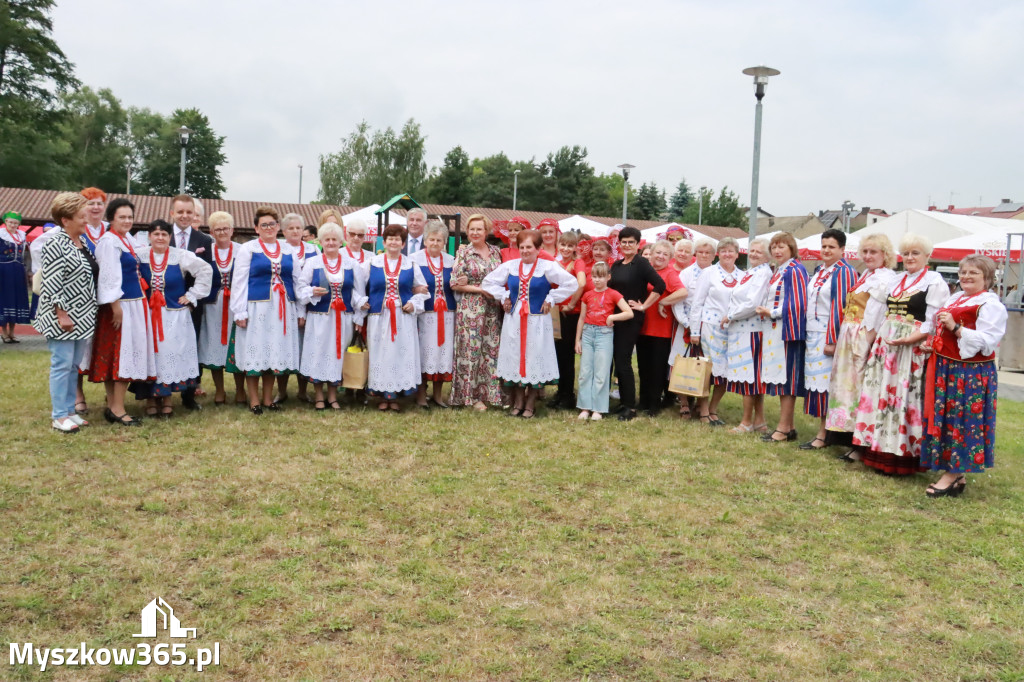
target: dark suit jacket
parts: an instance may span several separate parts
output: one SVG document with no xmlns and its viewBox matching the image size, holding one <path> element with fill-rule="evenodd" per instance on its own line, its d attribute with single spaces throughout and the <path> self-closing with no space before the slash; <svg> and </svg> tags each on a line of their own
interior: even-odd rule
<svg viewBox="0 0 1024 682">
<path fill-rule="evenodd" d="M 403 255 L 409 255 L 408 248 L 409 250 L 409 240 L 412 237 L 407 237 L 406 243 L 403 247 L 402 252 Z M 423 249 L 423 239 L 426 234 L 422 234 L 417 238 L 419 241 L 419 245 L 416 250 L 418 251 Z"/>
<path fill-rule="evenodd" d="M 200 229 L 193 228 L 190 233 L 190 237 L 186 249 L 195 254 L 210 265 L 216 274 L 217 270 L 213 265 L 213 255 L 214 241 L 211 236 L 198 230 Z M 199 333 L 202 320 L 202 306 L 198 305 L 192 310 L 191 314 L 197 337 Z M 185 282 L 186 287 L 191 287 L 194 283 L 194 278 L 186 273 Z"/>
</svg>

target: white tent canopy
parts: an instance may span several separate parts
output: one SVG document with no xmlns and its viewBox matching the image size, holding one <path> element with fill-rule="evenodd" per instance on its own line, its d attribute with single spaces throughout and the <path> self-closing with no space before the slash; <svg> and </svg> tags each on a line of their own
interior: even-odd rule
<svg viewBox="0 0 1024 682">
<path fill-rule="evenodd" d="M 979 254 L 991 257 L 998 263 L 1002 264 L 1006 258 L 1007 244 L 1007 234 L 999 230 L 995 229 L 986 232 L 979 232 L 935 244 L 932 256 L 932 260 L 951 261 L 958 261 L 970 254 Z M 1021 248 L 1012 248 L 1011 262 L 1021 262 Z M 1020 243 L 1018 239 L 1012 246 L 1019 247 Z M 1020 230 L 1024 232 L 1024 224 Z"/>
<path fill-rule="evenodd" d="M 986 218 L 914 209 L 899 212 L 855 233 L 861 237 L 871 234 L 879 233 L 887 235 L 897 248 L 902 237 L 908 233 L 921 235 L 927 238 L 934 244 L 973 234 L 989 233 L 996 229 L 1004 234 L 1015 231 L 1022 231 L 1024 225 L 1018 220 Z"/>
<path fill-rule="evenodd" d="M 591 237 L 600 237 L 607 236 L 610 229 L 607 225 L 585 218 L 577 214 L 559 221 L 559 227 L 562 232 L 575 230 Z"/>
<path fill-rule="evenodd" d="M 343 223 L 347 226 L 352 219 L 359 218 L 363 220 L 367 227 L 367 237 L 377 237 L 377 230 L 378 218 L 375 212 L 380 208 L 380 204 L 372 204 L 342 217 Z M 398 214 L 393 211 L 388 211 L 389 224 L 393 224 L 406 225 L 406 220 L 404 216 Z"/>
<path fill-rule="evenodd" d="M 737 240 L 739 244 L 741 254 L 746 254 L 750 240 L 748 236 Z M 773 231 L 761 234 L 757 234 L 755 238 L 760 239 L 762 238 L 770 241 L 772 237 L 781 231 Z"/>
<path fill-rule="evenodd" d="M 646 240 L 648 243 L 652 243 L 658 239 L 672 227 L 678 227 L 682 228 L 691 235 L 689 238 L 694 241 L 703 238 L 711 239 L 717 245 L 717 240 L 699 231 L 691 226 L 681 224 L 673 222 L 641 230 L 642 239 Z"/>
</svg>

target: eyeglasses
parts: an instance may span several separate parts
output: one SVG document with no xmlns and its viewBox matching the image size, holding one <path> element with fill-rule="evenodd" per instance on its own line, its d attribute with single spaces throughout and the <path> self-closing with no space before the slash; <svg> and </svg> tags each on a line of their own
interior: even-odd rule
<svg viewBox="0 0 1024 682">
<path fill-rule="evenodd" d="M 621 246 L 633 246 L 638 244 L 637 240 L 631 239 L 626 239 L 624 240 L 620 240 L 620 242 L 619 242 Z"/>
<path fill-rule="evenodd" d="M 279 226 L 279 222 L 271 222 L 267 223 L 259 223 L 258 228 L 262 229 L 271 228 L 275 228 Z"/>
<path fill-rule="evenodd" d="M 358 232 L 348 231 L 349 238 L 350 237 L 357 236 L 361 237 L 365 237 L 367 233 L 363 232 Z"/>
</svg>

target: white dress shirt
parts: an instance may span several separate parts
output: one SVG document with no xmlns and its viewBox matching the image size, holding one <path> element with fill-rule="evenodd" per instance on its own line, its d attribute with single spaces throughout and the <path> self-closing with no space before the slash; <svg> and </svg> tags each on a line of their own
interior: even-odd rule
<svg viewBox="0 0 1024 682">
<path fill-rule="evenodd" d="M 176 223 L 174 226 L 174 242 L 171 246 L 187 250 L 188 245 L 191 233 L 191 226 L 182 229 Z"/>
</svg>

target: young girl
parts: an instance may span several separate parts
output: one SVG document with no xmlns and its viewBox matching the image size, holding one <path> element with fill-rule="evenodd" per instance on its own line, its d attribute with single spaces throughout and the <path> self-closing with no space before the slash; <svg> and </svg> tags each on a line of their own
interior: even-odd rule
<svg viewBox="0 0 1024 682">
<path fill-rule="evenodd" d="M 633 312 L 619 292 L 608 288 L 610 269 L 606 262 L 599 261 L 594 263 L 590 274 L 594 288 L 583 295 L 579 320 L 577 325 L 575 351 L 581 355 L 577 407 L 581 409 L 578 420 L 601 420 L 609 408 L 609 388 L 610 372 L 613 355 L 613 326 L 614 322 L 632 319 Z"/>
</svg>

